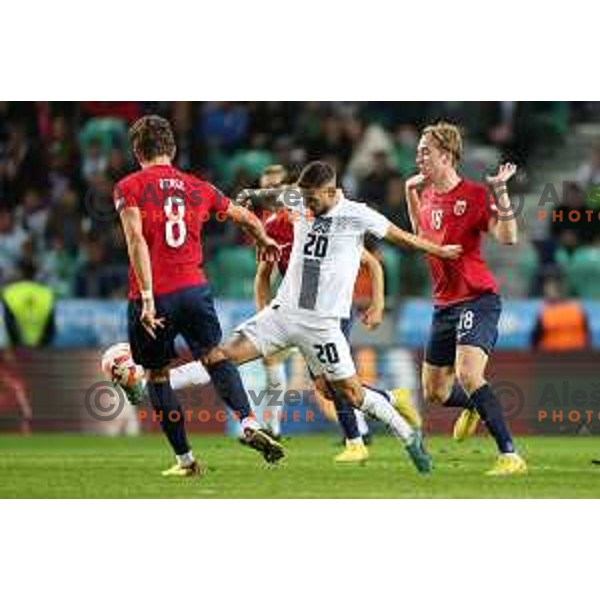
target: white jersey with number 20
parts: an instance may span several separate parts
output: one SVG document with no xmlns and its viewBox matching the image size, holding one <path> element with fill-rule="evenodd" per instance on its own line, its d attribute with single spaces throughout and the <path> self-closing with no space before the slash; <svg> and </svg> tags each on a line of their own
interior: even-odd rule
<svg viewBox="0 0 600 600">
<path fill-rule="evenodd" d="M 380 239 L 385 236 L 391 224 L 387 218 L 362 203 L 341 197 L 331 210 L 317 217 L 302 207 L 293 215 L 294 231 L 294 241 L 288 268 L 273 303 L 289 311 L 298 311 L 305 316 L 346 318 L 350 316 L 354 287 L 360 264 L 364 236 L 367 231 Z"/>
</svg>

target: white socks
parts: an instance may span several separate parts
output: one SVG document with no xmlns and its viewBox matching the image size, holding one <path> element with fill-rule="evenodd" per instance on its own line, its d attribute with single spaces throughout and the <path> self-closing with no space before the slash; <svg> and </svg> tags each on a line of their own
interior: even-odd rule
<svg viewBox="0 0 600 600">
<path fill-rule="evenodd" d="M 364 412 L 381 421 L 389 427 L 394 436 L 407 443 L 412 436 L 413 430 L 403 418 L 399 414 L 382 393 L 377 392 L 371 389 L 364 387 L 365 396 L 361 409 Z"/>
<path fill-rule="evenodd" d="M 287 383 L 287 379 L 286 375 L 285 366 L 283 362 L 279 362 L 274 364 L 265 365 L 266 381 L 268 387 L 278 388 L 285 390 Z"/>
<path fill-rule="evenodd" d="M 349 446 L 362 446 L 364 443 L 362 437 L 357 437 L 359 438 L 351 439 L 347 438 L 345 443 Z"/>
<path fill-rule="evenodd" d="M 199 361 L 192 361 L 170 370 L 170 382 L 173 390 L 179 390 L 188 388 L 197 385 L 205 385 L 210 381 L 210 377 L 208 373 Z"/>
<path fill-rule="evenodd" d="M 192 451 L 190 451 L 186 453 L 181 455 L 176 455 L 177 464 L 182 467 L 187 467 L 191 466 L 194 462 L 195 460 Z"/>
<path fill-rule="evenodd" d="M 369 429 L 364 413 L 358 409 L 354 409 L 354 412 L 357 423 L 358 429 L 361 436 L 369 435 Z"/>
<path fill-rule="evenodd" d="M 275 364 L 265 365 L 266 383 L 268 389 L 281 390 L 281 394 L 278 398 L 283 399 L 287 386 L 287 379 L 284 362 L 279 362 Z M 283 406 L 269 406 L 268 403 L 263 408 L 263 420 L 265 425 L 273 435 L 280 435 L 281 431 L 281 412 L 286 408 Z"/>
<path fill-rule="evenodd" d="M 254 416 L 250 416 L 242 419 L 240 426 L 241 426 L 241 436 L 243 436 L 246 429 L 256 430 L 260 428 L 259 424 Z"/>
</svg>

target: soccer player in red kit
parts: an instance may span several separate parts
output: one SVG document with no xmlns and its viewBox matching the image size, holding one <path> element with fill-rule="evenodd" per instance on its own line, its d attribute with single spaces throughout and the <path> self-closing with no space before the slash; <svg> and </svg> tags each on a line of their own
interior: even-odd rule
<svg viewBox="0 0 600 600">
<path fill-rule="evenodd" d="M 462 138 L 457 126 L 442 122 L 424 129 L 418 145 L 416 161 L 420 172 L 406 181 L 406 193 L 410 216 L 416 233 L 439 244 L 461 244 L 464 253 L 455 261 L 443 261 L 426 254 L 432 278 L 434 310 L 430 336 L 426 347 L 422 375 L 422 385 L 426 400 L 464 409 L 454 427 L 454 438 L 460 440 L 473 433 L 480 418 L 496 441 L 500 453 L 495 466 L 487 473 L 491 475 L 511 475 L 527 472 L 526 462 L 515 451 L 511 435 L 504 418 L 501 405 L 485 378 L 485 371 L 489 356 L 497 340 L 501 303 L 496 282 L 481 255 L 481 240 L 484 233 L 491 233 L 501 244 L 515 244 L 517 240 L 517 224 L 507 191 L 507 183 L 517 169 L 513 164 L 502 165 L 496 175 L 487 179 L 494 192 L 494 201 L 485 186 L 462 178 L 456 171 L 462 155 Z"/>
<path fill-rule="evenodd" d="M 222 334 L 211 293 L 202 268 L 201 234 L 203 225 L 209 218 L 230 219 L 242 226 L 255 240 L 258 247 L 270 259 L 278 259 L 279 245 L 268 237 L 260 221 L 249 211 L 232 203 L 208 183 L 175 168 L 171 165 L 176 149 L 173 132 L 168 121 L 158 116 L 144 116 L 132 125 L 130 135 L 133 153 L 142 169 L 121 180 L 115 187 L 114 198 L 124 229 L 131 263 L 128 320 L 129 341 L 134 361 L 146 369 L 147 389 L 152 406 L 161 415 L 161 427 L 175 453 L 177 462 L 165 475 L 184 476 L 197 475 L 200 471 L 187 439 L 183 412 L 173 393 L 169 378 L 169 365 L 174 355 L 174 340 L 179 333 L 184 338 L 195 360 L 201 361 L 221 397 L 240 419 L 244 440 L 261 453 L 268 462 L 275 462 L 283 457 L 283 448 L 257 425 L 237 368 L 223 353 L 219 346 Z"/>
</svg>

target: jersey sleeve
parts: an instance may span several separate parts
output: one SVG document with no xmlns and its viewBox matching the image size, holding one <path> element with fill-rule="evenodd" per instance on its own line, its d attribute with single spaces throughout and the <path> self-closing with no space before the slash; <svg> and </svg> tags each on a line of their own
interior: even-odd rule
<svg viewBox="0 0 600 600">
<path fill-rule="evenodd" d="M 133 179 L 127 178 L 118 182 L 113 189 L 113 199 L 116 211 L 120 211 L 124 208 L 139 207 L 139 195 L 140 196 L 138 187 Z"/>
<path fill-rule="evenodd" d="M 392 223 L 384 216 L 376 211 L 365 205 L 362 205 L 360 211 L 359 216 L 362 227 L 368 232 L 379 238 L 385 237 Z"/>
<path fill-rule="evenodd" d="M 208 200 L 208 207 L 211 212 L 221 212 L 227 211 L 231 202 L 229 198 L 223 194 L 220 190 L 211 184 L 206 183 L 206 192 Z"/>
</svg>

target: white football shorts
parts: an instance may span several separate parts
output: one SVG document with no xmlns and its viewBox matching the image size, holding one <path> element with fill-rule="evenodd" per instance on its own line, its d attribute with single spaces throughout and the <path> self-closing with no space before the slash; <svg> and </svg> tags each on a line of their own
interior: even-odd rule
<svg viewBox="0 0 600 600">
<path fill-rule="evenodd" d="M 254 316 L 237 327 L 235 331 L 243 334 L 253 343 L 263 356 L 270 356 L 293 346 L 297 347 L 304 357 L 309 369 L 314 376 L 322 374 L 329 380 L 335 381 L 348 378 L 354 375 L 356 371 L 349 344 L 340 327 L 340 319 L 330 318 L 305 317 L 297 312 L 286 311 L 283 307 L 268 306 Z"/>
</svg>

